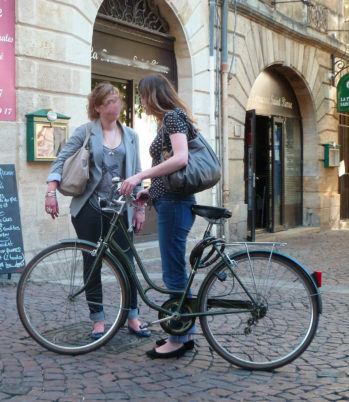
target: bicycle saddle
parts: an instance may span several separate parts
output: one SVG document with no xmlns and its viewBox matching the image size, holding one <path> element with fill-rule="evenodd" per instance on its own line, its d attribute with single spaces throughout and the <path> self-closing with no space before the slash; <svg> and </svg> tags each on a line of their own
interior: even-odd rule
<svg viewBox="0 0 349 402">
<path fill-rule="evenodd" d="M 202 217 L 212 219 L 229 218 L 233 215 L 232 214 L 228 209 L 217 207 L 198 205 L 193 205 L 192 207 L 192 211 L 193 213 Z"/>
</svg>

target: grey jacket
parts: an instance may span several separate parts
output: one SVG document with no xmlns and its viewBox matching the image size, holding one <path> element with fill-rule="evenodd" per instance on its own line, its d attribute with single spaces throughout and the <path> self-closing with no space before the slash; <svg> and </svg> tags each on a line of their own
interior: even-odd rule
<svg viewBox="0 0 349 402">
<path fill-rule="evenodd" d="M 90 146 L 90 177 L 84 193 L 77 197 L 73 197 L 70 207 L 71 216 L 75 217 L 94 192 L 102 177 L 103 145 L 103 135 L 102 126 L 100 120 L 96 120 L 89 123 L 91 133 L 89 142 Z M 64 161 L 76 152 L 83 144 L 86 134 L 86 123 L 76 129 L 65 145 L 52 165 L 46 182 L 55 181 L 60 182 Z M 132 129 L 121 124 L 123 132 L 123 138 L 126 151 L 126 157 L 125 176 L 127 178 L 141 171 L 141 167 L 139 155 L 139 143 L 137 133 Z M 128 207 L 128 217 L 129 225 L 132 225 L 133 211 L 133 207 Z M 143 187 L 138 185 L 133 192 L 136 194 Z"/>
</svg>

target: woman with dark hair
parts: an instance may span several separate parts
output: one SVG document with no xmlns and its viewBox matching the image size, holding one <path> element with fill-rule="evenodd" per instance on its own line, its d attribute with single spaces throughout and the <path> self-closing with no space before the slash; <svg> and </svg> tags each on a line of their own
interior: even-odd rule
<svg viewBox="0 0 349 402">
<path fill-rule="evenodd" d="M 147 75 L 139 82 L 139 91 L 142 104 L 147 114 L 154 116 L 158 123 L 158 132 L 150 147 L 150 152 L 152 159 L 152 167 L 138 173 L 124 181 L 119 193 L 129 195 L 141 181 L 150 177 L 152 186 L 137 193 L 137 200 L 144 193 L 151 199 L 158 214 L 158 227 L 159 241 L 162 263 L 163 280 L 167 288 L 171 290 L 184 290 L 187 280 L 187 274 L 185 265 L 185 254 L 187 237 L 194 221 L 194 216 L 191 210 L 192 205 L 196 203 L 194 195 L 184 195 L 167 191 L 164 186 L 161 176 L 167 175 L 183 168 L 188 162 L 188 141 L 192 134 L 191 125 L 194 121 L 187 106 L 179 97 L 172 84 L 163 75 Z M 157 340 L 158 347 L 146 352 L 152 358 L 163 358 L 178 357 L 194 347 L 194 342 L 191 338 L 195 330 L 194 326 L 186 334 L 179 336 L 170 335 L 167 340 Z M 173 151 L 173 156 L 161 163 L 161 154 L 163 147 L 163 136 L 168 150 Z"/>
<path fill-rule="evenodd" d="M 125 126 L 118 120 L 120 115 L 123 103 L 118 89 L 111 84 L 105 82 L 97 85 L 88 96 L 88 116 L 91 122 L 78 127 L 65 145 L 52 165 L 47 181 L 48 185 L 45 200 L 45 210 L 54 219 L 58 217 L 59 211 L 56 195 L 56 190 L 61 179 L 64 162 L 83 145 L 86 134 L 86 125 L 90 131 L 89 147 L 90 151 L 90 177 L 84 193 L 77 197 L 73 197 L 70 207 L 72 222 L 79 239 L 83 239 L 96 243 L 101 233 L 101 217 L 103 221 L 103 226 L 106 232 L 109 225 L 109 217 L 105 213 L 101 214 L 98 198 L 108 198 L 112 182 L 112 177 L 118 176 L 122 178 L 127 178 L 141 171 L 137 133 L 130 128 Z M 105 318 L 103 308 L 102 290 L 100 284 L 100 276 L 96 275 L 93 286 L 99 288 L 98 292 L 86 290 L 87 303 L 90 310 L 90 318 L 93 322 L 92 338 L 97 339 L 104 334 Z M 129 276 L 131 287 L 131 309 L 128 315 L 128 328 L 131 333 L 141 337 L 152 335 L 149 330 L 140 329 L 140 323 L 138 319 L 137 290 L 130 276 Z M 123 218 L 127 227 L 134 227 L 136 233 L 141 230 L 145 219 L 144 214 L 144 208 L 135 208 L 129 207 Z M 114 237 L 117 243 L 123 248 L 128 248 L 128 244 L 122 232 L 116 231 Z M 85 260 L 84 265 L 85 276 L 89 264 Z M 141 181 L 135 191 L 142 190 Z M 132 253 L 128 252 L 129 257 L 132 262 Z"/>
</svg>

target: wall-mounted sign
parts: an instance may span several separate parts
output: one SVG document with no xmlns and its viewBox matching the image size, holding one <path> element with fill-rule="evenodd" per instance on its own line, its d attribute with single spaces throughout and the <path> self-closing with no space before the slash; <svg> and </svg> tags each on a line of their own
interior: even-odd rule
<svg viewBox="0 0 349 402">
<path fill-rule="evenodd" d="M 349 73 L 341 77 L 338 83 L 337 88 L 337 111 L 342 113 L 347 112 L 349 112 Z"/>
<path fill-rule="evenodd" d="M 251 90 L 247 106 L 247 110 L 256 110 L 256 115 L 270 115 L 288 117 L 299 118 L 300 116 L 297 99 L 293 90 L 288 82 L 281 74 L 274 70 L 268 70 L 261 72 L 255 81 Z"/>
<path fill-rule="evenodd" d="M 48 109 L 42 109 L 26 115 L 27 121 L 27 161 L 51 161 L 56 158 L 68 139 L 68 121 L 70 117 L 55 112 Z"/>
<path fill-rule="evenodd" d="M 16 118 L 16 103 L 15 80 L 15 0 L 0 0 L 0 121 L 14 121 Z"/>
<path fill-rule="evenodd" d="M 340 163 L 340 148 L 341 146 L 332 142 L 328 142 L 330 143 L 323 144 L 324 148 L 324 167 L 339 167 Z"/>
<path fill-rule="evenodd" d="M 139 30 L 136 26 L 126 25 L 98 18 L 94 25 L 94 29 L 91 52 L 91 64 L 93 74 L 119 78 L 129 80 L 131 76 L 136 82 L 148 74 L 153 72 L 165 74 L 169 80 L 176 84 L 176 63 L 174 51 L 174 38 L 169 35 L 161 34 L 155 32 Z"/>
</svg>

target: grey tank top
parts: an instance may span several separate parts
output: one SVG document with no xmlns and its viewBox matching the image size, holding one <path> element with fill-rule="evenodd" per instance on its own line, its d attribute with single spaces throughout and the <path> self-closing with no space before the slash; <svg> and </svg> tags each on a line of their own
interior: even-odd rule
<svg viewBox="0 0 349 402">
<path fill-rule="evenodd" d="M 103 147 L 102 178 L 97 187 L 92 197 L 95 205 L 95 203 L 98 199 L 98 197 L 103 198 L 108 198 L 112 182 L 112 178 L 117 176 L 125 180 L 125 163 L 126 151 L 123 139 L 119 146 L 113 149 L 108 148 L 104 146 Z M 119 195 L 115 192 L 114 198 Z"/>
</svg>

